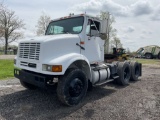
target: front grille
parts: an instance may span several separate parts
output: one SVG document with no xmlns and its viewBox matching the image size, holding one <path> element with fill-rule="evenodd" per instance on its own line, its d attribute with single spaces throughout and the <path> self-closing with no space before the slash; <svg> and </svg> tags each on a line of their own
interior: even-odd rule
<svg viewBox="0 0 160 120">
<path fill-rule="evenodd" d="M 32 68 L 36 68 L 38 66 L 34 63 L 30 63 L 21 61 L 20 64 L 22 66 L 31 67 Z"/>
<path fill-rule="evenodd" d="M 19 50 L 19 57 L 22 58 L 31 59 L 35 60 L 39 60 L 40 48 L 40 43 L 20 43 Z"/>
</svg>

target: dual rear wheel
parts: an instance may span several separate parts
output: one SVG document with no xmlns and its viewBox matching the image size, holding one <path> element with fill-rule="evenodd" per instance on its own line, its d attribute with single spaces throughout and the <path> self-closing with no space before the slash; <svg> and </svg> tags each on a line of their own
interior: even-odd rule
<svg viewBox="0 0 160 120">
<path fill-rule="evenodd" d="M 140 66 L 137 62 L 131 61 L 132 62 L 125 61 L 127 62 L 120 62 L 118 63 L 118 67 L 117 72 L 119 76 L 120 77 L 116 79 L 116 82 L 121 85 L 125 86 L 128 85 L 130 80 L 133 81 L 137 81 L 139 76 L 140 76 L 140 70 L 141 72 L 140 67 Z"/>
</svg>

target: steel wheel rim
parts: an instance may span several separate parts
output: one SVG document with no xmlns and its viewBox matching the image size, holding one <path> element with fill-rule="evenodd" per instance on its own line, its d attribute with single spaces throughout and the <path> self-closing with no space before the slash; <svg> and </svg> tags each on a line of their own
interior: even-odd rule
<svg viewBox="0 0 160 120">
<path fill-rule="evenodd" d="M 69 93 L 71 97 L 76 97 L 80 96 L 84 87 L 82 81 L 78 78 L 76 78 L 70 82 L 69 87 Z"/>
</svg>

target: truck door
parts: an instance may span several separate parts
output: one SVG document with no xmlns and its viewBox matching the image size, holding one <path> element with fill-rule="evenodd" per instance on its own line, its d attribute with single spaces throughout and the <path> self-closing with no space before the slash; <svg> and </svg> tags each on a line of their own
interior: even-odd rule
<svg viewBox="0 0 160 120">
<path fill-rule="evenodd" d="M 94 20 L 88 19 L 87 28 L 86 26 L 85 42 L 85 50 L 84 55 L 88 58 L 90 63 L 99 62 L 105 61 L 104 60 L 104 41 L 99 37 L 100 33 L 99 35 L 100 27 L 100 22 Z"/>
</svg>

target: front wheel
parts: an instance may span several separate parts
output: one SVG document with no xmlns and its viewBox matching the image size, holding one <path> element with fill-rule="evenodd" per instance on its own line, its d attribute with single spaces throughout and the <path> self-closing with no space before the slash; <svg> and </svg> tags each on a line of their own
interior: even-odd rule
<svg viewBox="0 0 160 120">
<path fill-rule="evenodd" d="M 65 75 L 60 78 L 58 82 L 57 90 L 57 94 L 60 101 L 64 104 L 69 106 L 73 106 L 76 105 L 81 102 L 81 100 L 85 97 L 87 90 L 88 86 L 88 82 L 87 78 L 85 74 L 82 70 L 78 69 L 69 69 L 65 74 Z"/>
</svg>

